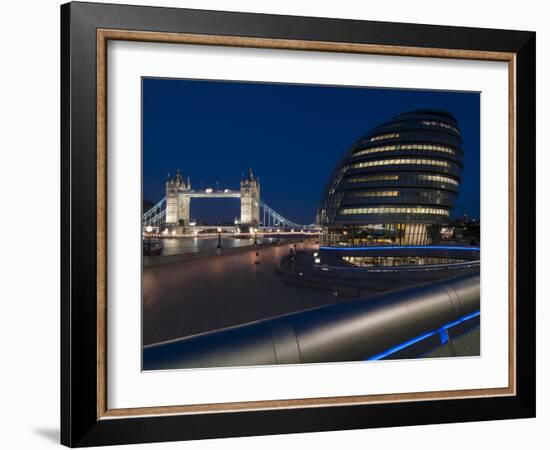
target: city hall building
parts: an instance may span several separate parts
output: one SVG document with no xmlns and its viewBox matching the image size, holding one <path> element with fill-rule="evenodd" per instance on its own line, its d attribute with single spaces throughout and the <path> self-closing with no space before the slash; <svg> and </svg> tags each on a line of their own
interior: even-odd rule
<svg viewBox="0 0 550 450">
<path fill-rule="evenodd" d="M 388 122 L 381 124 L 357 141 L 345 155 L 332 173 L 319 206 L 316 221 L 323 229 L 321 244 L 327 246 L 429 245 L 438 237 L 441 225 L 448 222 L 450 213 L 459 190 L 463 165 L 463 154 L 461 134 L 455 117 L 448 112 L 436 110 L 418 110 L 398 115 Z"/>
</svg>

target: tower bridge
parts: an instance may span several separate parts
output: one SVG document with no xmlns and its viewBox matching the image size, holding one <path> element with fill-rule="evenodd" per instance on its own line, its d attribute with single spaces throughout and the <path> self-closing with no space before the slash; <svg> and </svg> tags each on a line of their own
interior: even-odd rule
<svg viewBox="0 0 550 450">
<path fill-rule="evenodd" d="M 161 200 L 143 214 L 143 227 L 174 228 L 178 225 L 188 227 L 193 225 L 190 219 L 190 204 L 192 198 L 240 198 L 240 219 L 236 225 L 244 227 L 295 229 L 311 228 L 311 225 L 300 225 L 288 219 L 270 207 L 260 199 L 260 186 L 259 177 L 255 177 L 250 168 L 246 176 L 241 177 L 239 190 L 212 188 L 198 190 L 192 189 L 189 177 L 185 180 L 179 168 L 174 178 L 169 176 L 165 184 L 166 194 Z"/>
</svg>

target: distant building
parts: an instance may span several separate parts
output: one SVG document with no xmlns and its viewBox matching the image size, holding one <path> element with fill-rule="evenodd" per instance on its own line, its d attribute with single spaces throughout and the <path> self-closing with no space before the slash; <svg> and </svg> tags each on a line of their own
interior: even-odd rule
<svg viewBox="0 0 550 450">
<path fill-rule="evenodd" d="M 246 177 L 242 177 L 240 182 L 241 200 L 241 224 L 249 224 L 253 226 L 258 226 L 260 222 L 260 189 L 259 178 L 253 175 L 252 169 L 250 169 Z"/>
<path fill-rule="evenodd" d="M 399 115 L 375 128 L 356 142 L 343 158 L 334 171 L 327 185 L 317 213 L 317 223 L 323 227 L 322 244 L 338 246 L 399 245 L 429 245 L 433 240 L 438 239 L 441 225 L 449 222 L 449 216 L 459 189 L 463 157 L 462 140 L 457 121 L 451 113 L 437 110 L 419 110 Z"/>
<path fill-rule="evenodd" d="M 233 191 L 229 189 L 215 189 L 209 188 L 198 190 L 192 189 L 189 177 L 185 180 L 179 168 L 177 170 L 174 178 L 169 175 L 165 184 L 166 194 L 166 213 L 165 228 L 172 229 L 176 226 L 181 226 L 186 227 L 190 226 L 190 203 L 192 198 L 239 198 L 241 202 L 241 215 L 239 223 L 242 227 L 247 227 L 251 226 L 256 227 L 260 225 L 260 187 L 259 178 L 253 175 L 252 169 L 250 169 L 246 177 L 241 177 L 240 186 L 240 191 Z"/>
<path fill-rule="evenodd" d="M 189 178 L 185 181 L 179 168 L 176 171 L 175 179 L 169 176 L 165 184 L 166 186 L 166 223 L 171 224 L 178 225 L 180 220 L 184 223 L 181 224 L 185 226 L 189 225 L 189 218 L 190 198 L 188 194 L 191 190 L 191 184 Z"/>
</svg>

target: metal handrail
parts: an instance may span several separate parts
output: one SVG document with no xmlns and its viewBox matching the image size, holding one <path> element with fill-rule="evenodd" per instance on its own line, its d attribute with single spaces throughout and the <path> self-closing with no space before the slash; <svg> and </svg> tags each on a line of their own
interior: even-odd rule
<svg viewBox="0 0 550 450">
<path fill-rule="evenodd" d="M 434 330 L 480 309 L 480 278 L 478 273 L 463 276 L 394 291 L 363 299 L 357 299 L 273 318 L 166 342 L 145 346 L 143 353 L 143 370 L 153 370 L 212 367 L 353 361 L 362 360 L 424 333 Z"/>
</svg>

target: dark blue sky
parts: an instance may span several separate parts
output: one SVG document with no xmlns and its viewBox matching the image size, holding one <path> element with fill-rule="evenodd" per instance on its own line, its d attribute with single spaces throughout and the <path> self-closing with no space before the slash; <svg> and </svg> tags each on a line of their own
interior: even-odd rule
<svg viewBox="0 0 550 450">
<path fill-rule="evenodd" d="M 448 92 L 352 87 L 144 78 L 143 86 L 143 198 L 156 202 L 164 196 L 164 184 L 168 172 L 174 174 L 178 167 L 189 177 L 194 188 L 216 187 L 238 189 L 241 174 L 251 167 L 260 178 L 262 199 L 276 211 L 297 223 L 312 223 L 325 185 L 335 165 L 355 141 L 375 126 L 400 113 L 421 108 L 433 108 L 447 110 L 456 116 L 463 135 L 465 157 L 461 190 L 451 217 L 463 216 L 479 217 L 480 193 L 479 176 L 480 172 L 479 141 L 480 106 L 478 93 Z M 213 223 L 230 221 L 239 215 L 239 200 L 194 200 L 191 204 L 191 219 Z"/>
</svg>

